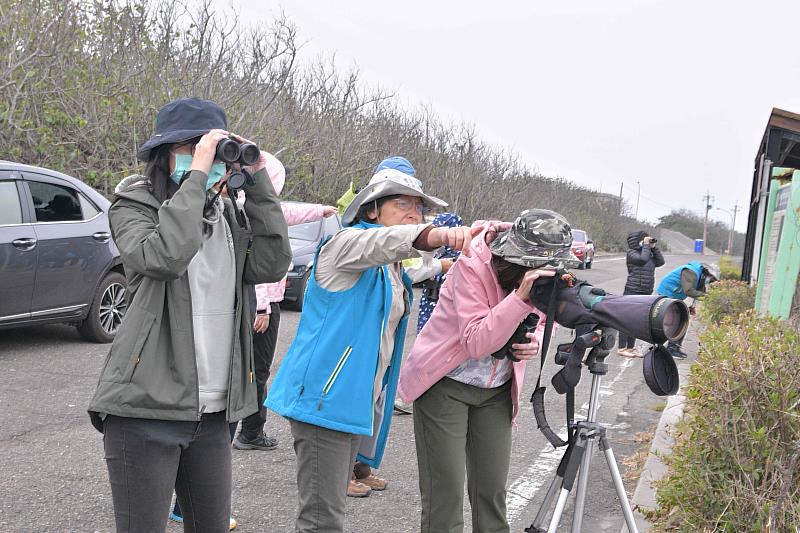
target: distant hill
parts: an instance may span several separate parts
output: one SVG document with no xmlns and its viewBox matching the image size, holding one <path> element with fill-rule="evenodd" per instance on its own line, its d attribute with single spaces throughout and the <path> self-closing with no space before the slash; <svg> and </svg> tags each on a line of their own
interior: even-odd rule
<svg viewBox="0 0 800 533">
<path fill-rule="evenodd" d="M 660 219 L 656 227 L 660 231 L 667 230 L 679 233 L 691 240 L 691 252 L 694 246 L 694 239 L 702 239 L 704 221 L 702 217 L 686 209 L 675 210 Z M 706 249 L 722 251 L 727 249 L 730 232 L 730 226 L 717 221 L 709 220 L 707 228 L 707 238 Z M 744 246 L 744 235 L 734 231 L 733 244 L 733 255 L 741 254 Z M 683 247 L 686 243 L 677 238 L 678 245 Z"/>
<path fill-rule="evenodd" d="M 657 228 L 656 233 L 655 234 L 660 241 L 665 242 L 670 253 L 681 254 L 690 254 L 694 253 L 694 239 L 687 236 L 681 233 L 664 228 Z M 706 254 L 718 255 L 716 252 L 706 247 Z"/>
</svg>

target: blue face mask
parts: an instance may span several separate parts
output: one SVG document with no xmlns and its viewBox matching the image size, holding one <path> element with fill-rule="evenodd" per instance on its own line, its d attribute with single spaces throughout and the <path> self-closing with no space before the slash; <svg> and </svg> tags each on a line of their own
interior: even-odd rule
<svg viewBox="0 0 800 533">
<path fill-rule="evenodd" d="M 175 154 L 175 169 L 169 177 L 177 184 L 180 184 L 183 177 L 190 169 L 192 161 L 192 155 L 186 154 Z M 206 186 L 206 190 L 210 189 L 225 176 L 227 169 L 225 163 L 214 163 L 209 172 Z"/>
</svg>

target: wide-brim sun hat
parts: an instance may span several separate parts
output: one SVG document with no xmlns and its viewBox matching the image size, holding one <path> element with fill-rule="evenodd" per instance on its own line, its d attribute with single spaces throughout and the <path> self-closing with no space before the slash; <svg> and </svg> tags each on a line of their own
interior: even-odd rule
<svg viewBox="0 0 800 533">
<path fill-rule="evenodd" d="M 429 208 L 447 207 L 447 203 L 440 199 L 423 192 L 421 181 L 414 177 L 392 168 L 386 168 L 374 174 L 367 185 L 355 196 L 344 212 L 342 219 L 343 225 L 348 226 L 356 222 L 355 218 L 361 206 L 387 196 L 398 195 L 404 195 L 418 197 L 422 199 L 424 205 Z"/>
<path fill-rule="evenodd" d="M 145 162 L 149 160 L 151 150 L 161 145 L 180 143 L 204 135 L 213 129 L 220 129 L 227 130 L 227 118 L 224 111 L 218 105 L 213 102 L 196 98 L 182 98 L 164 105 L 158 112 L 156 120 L 156 127 L 154 135 L 141 146 L 137 153 L 137 158 Z"/>
<path fill-rule="evenodd" d="M 542 209 L 529 209 L 522 212 L 517 218 L 510 229 L 500 234 L 490 245 L 491 253 L 511 263 L 533 268 L 549 265 L 561 264 L 567 268 L 579 267 L 580 261 L 571 251 L 572 239 L 571 227 L 564 217 L 553 211 Z"/>
</svg>

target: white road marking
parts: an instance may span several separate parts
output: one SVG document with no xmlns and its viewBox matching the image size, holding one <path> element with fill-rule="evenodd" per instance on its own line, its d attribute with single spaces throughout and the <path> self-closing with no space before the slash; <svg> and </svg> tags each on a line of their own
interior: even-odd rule
<svg viewBox="0 0 800 533">
<path fill-rule="evenodd" d="M 625 260 L 627 256 L 623 256 L 619 257 L 607 258 L 593 259 L 594 264 L 595 263 L 605 262 L 616 261 Z"/>
<path fill-rule="evenodd" d="M 538 490 L 546 483 L 549 485 L 566 448 L 555 449 L 548 443 L 539 453 L 536 459 L 507 489 L 507 516 L 509 524 L 514 523 L 521 515 L 533 499 Z M 633 365 L 634 359 L 624 359 L 619 372 L 611 381 L 600 385 L 600 397 L 613 395 L 613 386 L 621 380 L 626 369 Z M 564 435 L 567 430 L 566 424 L 556 432 L 560 435 Z M 580 412 L 585 413 L 588 409 L 588 402 L 581 405 Z"/>
</svg>

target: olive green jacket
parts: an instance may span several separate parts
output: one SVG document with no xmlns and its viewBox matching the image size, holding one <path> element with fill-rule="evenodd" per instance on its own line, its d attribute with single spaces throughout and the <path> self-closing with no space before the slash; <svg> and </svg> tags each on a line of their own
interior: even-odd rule
<svg viewBox="0 0 800 533">
<path fill-rule="evenodd" d="M 193 171 L 170 200 L 161 203 L 151 194 L 148 179 L 138 176 L 125 179 L 117 189 L 116 198 L 109 211 L 109 219 L 114 240 L 120 252 L 128 283 L 128 309 L 104 363 L 97 388 L 88 407 L 93 426 L 102 432 L 102 422 L 107 414 L 125 417 L 184 421 L 198 420 L 200 416 L 198 382 L 195 358 L 190 287 L 187 272 L 189 264 L 201 246 L 207 175 L 200 171 Z M 247 201 L 244 206 L 248 228 L 239 227 L 230 201 L 225 200 L 224 215 L 232 232 L 236 262 L 236 299 L 235 328 L 226 413 L 228 421 L 237 421 L 258 410 L 252 351 L 252 320 L 247 285 L 280 281 L 287 271 L 291 258 L 287 228 L 277 196 L 266 172 L 262 170 L 255 174 L 255 185 L 245 187 Z"/>
</svg>

